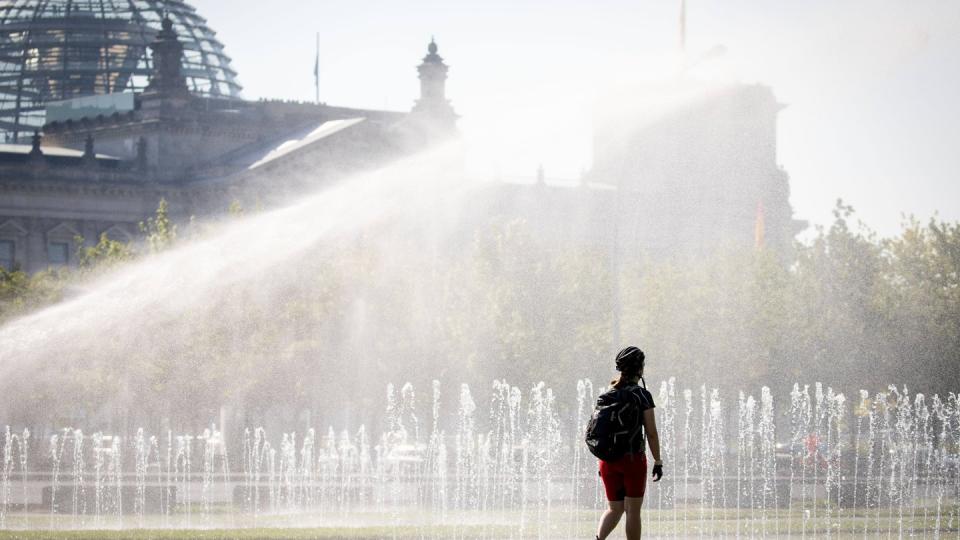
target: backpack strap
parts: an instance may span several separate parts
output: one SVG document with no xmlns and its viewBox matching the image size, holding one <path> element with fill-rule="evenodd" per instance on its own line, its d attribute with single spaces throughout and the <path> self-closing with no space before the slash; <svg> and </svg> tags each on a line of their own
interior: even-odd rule
<svg viewBox="0 0 960 540">
<path fill-rule="evenodd" d="M 650 405 L 651 405 L 650 400 L 647 399 L 647 395 L 649 395 L 649 393 L 644 384 L 644 389 L 643 387 L 644 392 L 642 392 L 638 398 L 638 399 L 642 399 L 643 403 L 646 407 L 647 408 L 651 408 Z"/>
<path fill-rule="evenodd" d="M 637 395 L 637 393 L 633 391 L 628 391 L 638 410 L 637 424 L 634 428 L 629 440 L 630 451 L 631 455 L 634 453 L 634 441 L 639 433 L 640 435 L 641 447 L 642 449 L 645 441 L 645 435 L 643 427 L 643 413 L 646 408 L 650 408 L 643 406 L 648 404 L 645 395 Z"/>
</svg>

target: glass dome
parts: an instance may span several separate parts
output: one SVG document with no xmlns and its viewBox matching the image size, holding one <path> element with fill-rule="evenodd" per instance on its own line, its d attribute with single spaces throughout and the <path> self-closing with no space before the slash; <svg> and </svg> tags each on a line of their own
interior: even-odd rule
<svg viewBox="0 0 960 540">
<path fill-rule="evenodd" d="M 149 45 L 160 28 L 164 13 L 170 17 L 184 49 L 182 68 L 190 90 L 200 96 L 238 98 L 241 90 L 231 63 L 215 33 L 193 7 L 179 0 L 0 0 L 0 140 L 16 141 L 43 124 L 45 103 L 87 96 L 141 90 L 147 85 L 151 71 Z"/>
</svg>

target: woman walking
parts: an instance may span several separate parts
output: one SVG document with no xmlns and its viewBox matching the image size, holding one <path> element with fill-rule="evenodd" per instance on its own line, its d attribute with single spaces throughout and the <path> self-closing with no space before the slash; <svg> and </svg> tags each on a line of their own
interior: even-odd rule
<svg viewBox="0 0 960 540">
<path fill-rule="evenodd" d="M 654 413 L 654 401 L 643 379 L 644 353 L 636 347 L 631 346 L 619 351 L 616 360 L 616 368 L 621 375 L 611 383 L 612 389 L 598 397 L 596 409 L 587 432 L 587 443 L 593 453 L 600 458 L 599 469 L 609 506 L 602 516 L 596 534 L 597 540 L 605 540 L 618 524 L 622 516 L 626 512 L 626 540 L 639 540 L 641 536 L 641 518 L 640 513 L 646 486 L 647 461 L 644 440 L 648 443 L 654 462 L 651 475 L 656 483 L 663 475 L 659 443 Z M 638 385 L 643 380 L 643 386 Z"/>
</svg>

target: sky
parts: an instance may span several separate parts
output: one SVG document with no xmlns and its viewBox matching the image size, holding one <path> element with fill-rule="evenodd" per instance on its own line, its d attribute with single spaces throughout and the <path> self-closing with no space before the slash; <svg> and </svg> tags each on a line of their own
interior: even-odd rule
<svg viewBox="0 0 960 540">
<path fill-rule="evenodd" d="M 541 163 L 549 177 L 574 178 L 590 167 L 591 119 L 596 104 L 609 89 L 672 76 L 678 63 L 680 0 L 484 0 L 406 1 L 366 0 L 192 0 L 193 4 L 218 34 L 240 75 L 244 98 L 314 99 L 313 65 L 319 31 L 320 100 L 333 105 L 410 110 L 419 92 L 416 69 L 432 35 L 450 68 L 447 93 L 458 113 L 465 138 L 484 150 L 472 156 L 474 169 L 504 176 L 532 176 Z M 797 217 L 815 224 L 828 223 L 837 198 L 853 205 L 862 221 L 883 235 L 896 234 L 905 215 L 960 221 L 960 2 L 953 0 L 687 0 L 686 55 L 690 63 L 721 44 L 726 53 L 701 61 L 693 77 L 769 85 L 783 105 L 778 128 L 778 161 L 791 177 L 791 200 Z"/>
</svg>

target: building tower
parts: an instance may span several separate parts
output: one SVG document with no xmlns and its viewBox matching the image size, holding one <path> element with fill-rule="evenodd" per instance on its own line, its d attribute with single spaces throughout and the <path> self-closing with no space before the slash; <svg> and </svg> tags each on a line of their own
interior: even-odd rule
<svg viewBox="0 0 960 540">
<path fill-rule="evenodd" d="M 178 39 L 177 35 L 173 28 L 173 22 L 169 17 L 165 17 L 162 22 L 162 28 L 150 46 L 153 56 L 154 67 L 152 77 L 144 92 L 144 96 L 153 93 L 171 96 L 177 95 L 188 96 L 189 92 L 186 82 L 181 70 L 181 59 L 183 55 L 183 46 Z"/>
<path fill-rule="evenodd" d="M 414 115 L 429 128 L 430 132 L 437 135 L 448 134 L 455 130 L 457 117 L 452 106 L 445 96 L 445 85 L 449 68 L 438 53 L 438 46 L 432 38 L 428 48 L 428 53 L 417 68 L 421 85 L 420 98 L 416 103 L 413 109 Z"/>
</svg>

